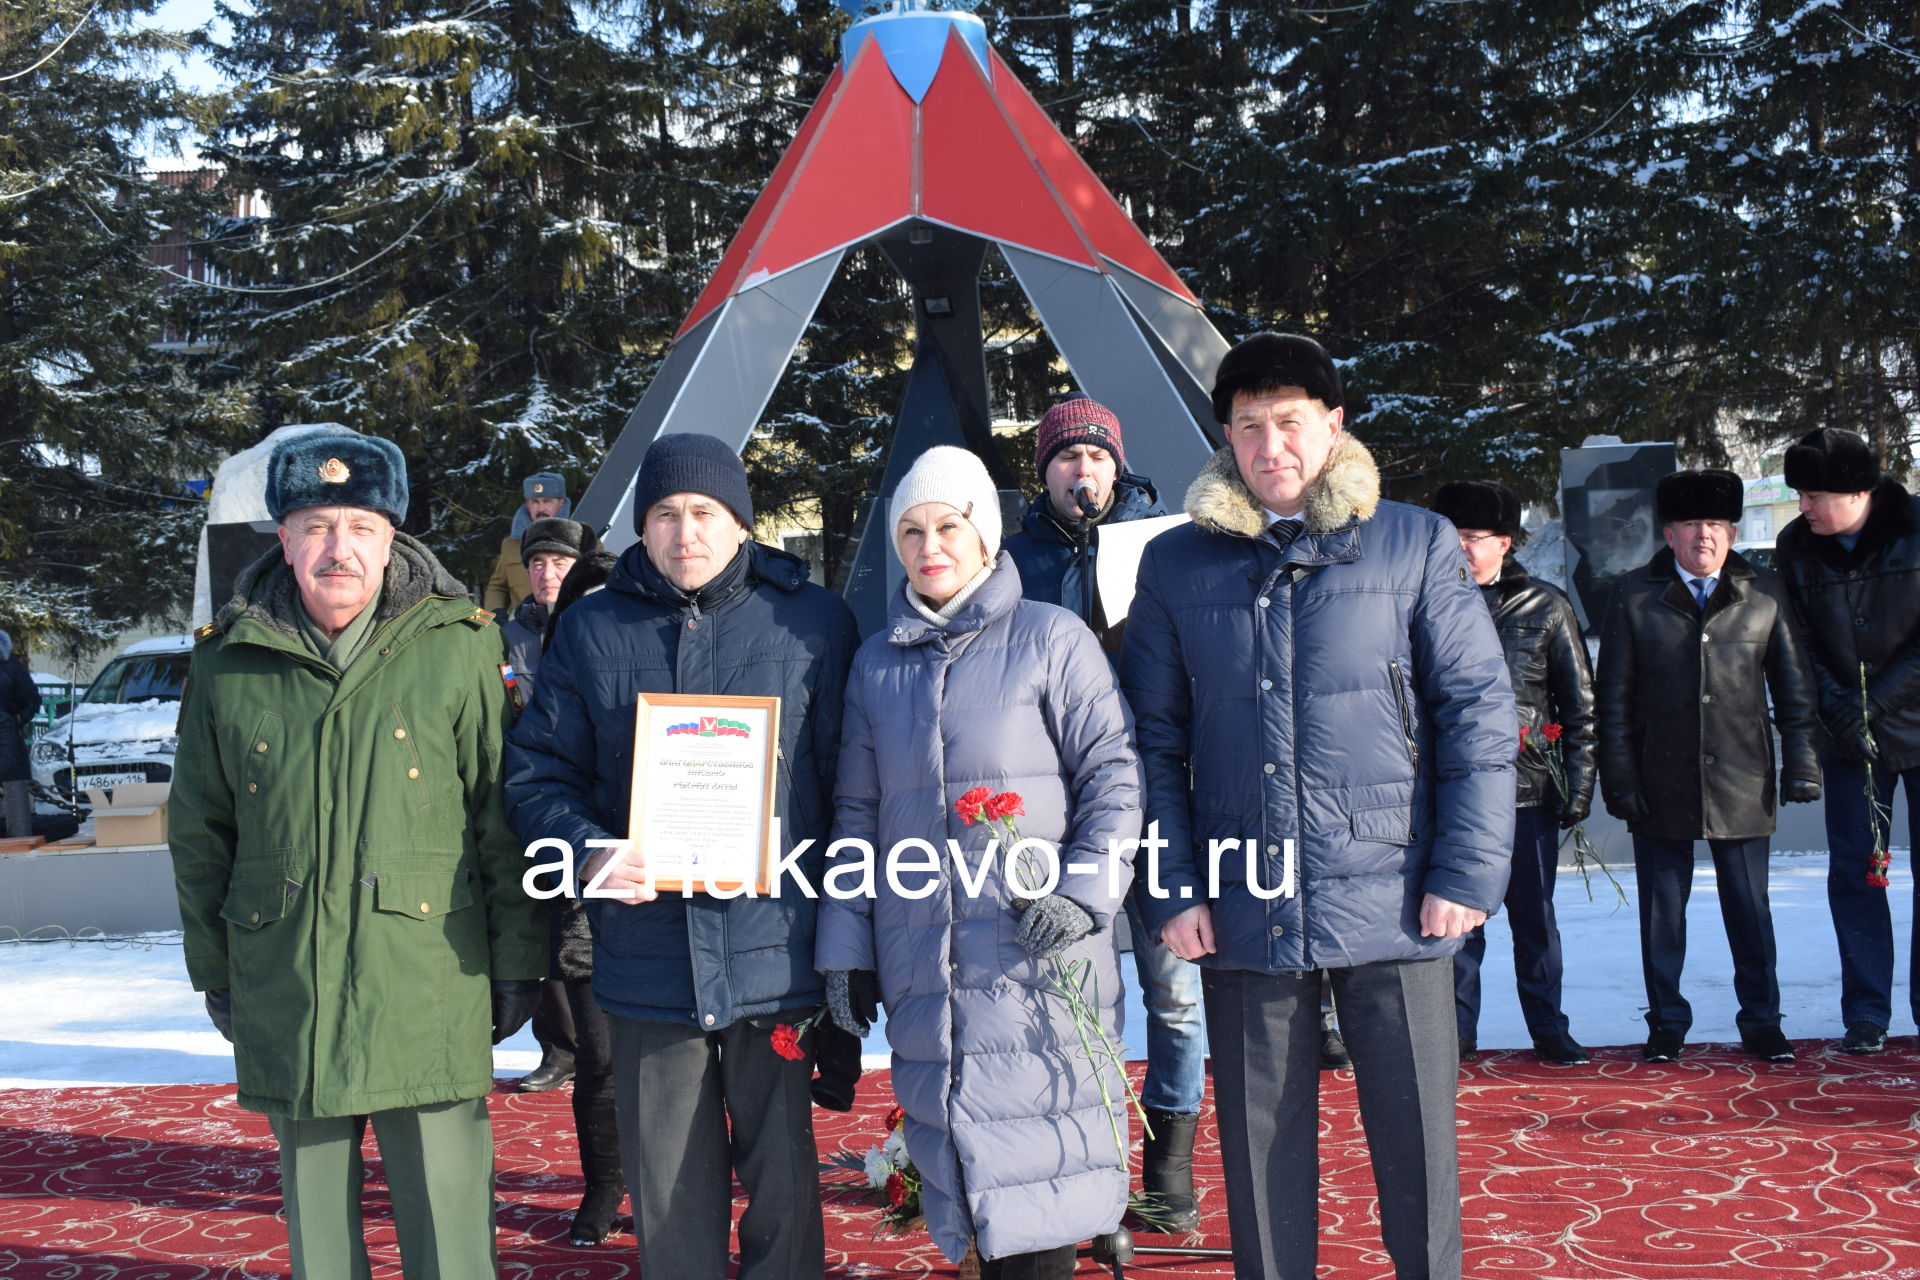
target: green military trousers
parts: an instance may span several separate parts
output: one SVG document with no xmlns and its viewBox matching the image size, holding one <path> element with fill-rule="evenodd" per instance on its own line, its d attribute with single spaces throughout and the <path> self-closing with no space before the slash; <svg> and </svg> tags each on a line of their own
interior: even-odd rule
<svg viewBox="0 0 1920 1280">
<path fill-rule="evenodd" d="M 364 1172 L 360 1146 L 370 1119 L 390 1192 L 404 1280 L 489 1280 L 497 1275 L 493 1198 L 494 1150 L 485 1097 L 366 1115 L 299 1120 L 270 1115 L 270 1127 L 280 1146 L 282 1179 L 294 1280 L 370 1280 L 369 1261 L 363 1232 L 361 1202 Z"/>
</svg>

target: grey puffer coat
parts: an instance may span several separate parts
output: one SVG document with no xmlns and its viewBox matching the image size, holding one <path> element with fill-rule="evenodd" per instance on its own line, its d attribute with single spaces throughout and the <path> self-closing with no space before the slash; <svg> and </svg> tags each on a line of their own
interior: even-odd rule
<svg viewBox="0 0 1920 1280">
<path fill-rule="evenodd" d="M 922 1175 L 927 1230 L 949 1260 L 960 1260 L 972 1239 L 987 1259 L 1052 1248 L 1114 1229 L 1124 1210 L 1128 1176 L 1112 1128 L 1127 1136 L 1123 1091 L 1111 1071 L 1105 1072 L 1110 1111 L 1065 1003 L 1048 986 L 1054 962 L 1035 962 L 1020 945 L 1002 860 L 997 854 L 977 895 L 959 877 L 980 873 L 991 831 L 960 820 L 952 802 L 976 786 L 1023 797 L 1019 834 L 1053 844 L 1064 868 L 1058 891 L 1091 914 L 1096 930 L 1057 958 L 1060 965 L 1088 964 L 1104 1028 L 1120 1043 L 1121 985 L 1112 921 L 1131 883 L 1131 841 L 1140 834 L 1140 777 L 1125 706 L 1093 633 L 1063 608 L 1022 600 L 1019 574 L 1003 551 L 992 574 L 943 630 L 931 625 L 898 594 L 885 629 L 860 647 L 848 685 L 833 835 L 870 842 L 878 860 L 873 895 L 821 901 L 816 954 L 820 970 L 877 970 L 909 1152 Z M 909 849 L 890 854 L 897 842 L 932 843 L 938 855 Z M 858 862 L 842 852 L 832 866 Z"/>
</svg>

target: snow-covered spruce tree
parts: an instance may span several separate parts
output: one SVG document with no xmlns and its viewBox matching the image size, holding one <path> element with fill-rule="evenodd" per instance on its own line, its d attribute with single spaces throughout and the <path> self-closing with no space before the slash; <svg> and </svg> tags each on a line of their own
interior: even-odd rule
<svg viewBox="0 0 1920 1280">
<path fill-rule="evenodd" d="M 1920 426 L 1920 8 L 1903 0 L 1851 0 L 1829 4 L 1756 0 L 1741 9 L 1738 39 L 1729 40 L 1722 148 L 1713 153 L 1717 183 L 1738 206 L 1739 231 L 1722 284 L 1736 308 L 1723 339 L 1740 375 L 1737 394 L 1746 433 L 1759 440 L 1785 441 L 1816 427 L 1841 427 L 1861 433 L 1902 473 L 1910 467 Z"/>
<path fill-rule="evenodd" d="M 394 439 L 408 455 L 413 501 L 407 525 L 470 582 L 489 571 L 526 472 L 553 468 L 582 482 L 633 406 L 689 295 L 672 259 L 691 250 L 687 171 L 674 138 L 678 102 L 698 91 L 689 46 L 704 4 L 598 5 L 549 0 L 437 3 L 424 0 L 261 0 L 222 11 L 234 33 L 218 58 L 240 85 L 210 155 L 228 166 L 231 186 L 263 194 L 269 215 L 228 226 L 215 251 L 230 276 L 221 331 L 233 347 L 231 374 L 256 386 L 266 423 L 333 420 Z"/>
<path fill-rule="evenodd" d="M 206 475 L 217 426 L 201 416 L 194 391 L 173 357 L 153 346 L 162 337 L 164 298 L 148 249 L 173 228 L 194 223 L 201 193 L 162 185 L 144 173 L 137 149 L 143 139 L 161 144 L 187 105 L 156 57 L 184 47 L 184 38 L 148 28 L 157 0 L 20 0 L 0 8 L 0 347 L 0 623 L 29 646 L 85 653 L 140 619 L 181 615 L 190 588 L 199 509 L 180 481 Z"/>
</svg>

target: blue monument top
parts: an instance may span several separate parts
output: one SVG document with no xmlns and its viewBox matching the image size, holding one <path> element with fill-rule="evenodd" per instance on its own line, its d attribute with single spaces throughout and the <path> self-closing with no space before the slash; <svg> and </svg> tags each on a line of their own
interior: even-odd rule
<svg viewBox="0 0 1920 1280">
<path fill-rule="evenodd" d="M 857 18 L 842 37 L 842 66 L 850 68 L 866 40 L 876 40 L 896 80 L 915 102 L 922 101 L 937 72 L 950 34 L 958 32 L 983 67 L 988 66 L 988 47 L 984 23 L 972 12 L 979 0 L 836 0 L 839 6 Z"/>
</svg>

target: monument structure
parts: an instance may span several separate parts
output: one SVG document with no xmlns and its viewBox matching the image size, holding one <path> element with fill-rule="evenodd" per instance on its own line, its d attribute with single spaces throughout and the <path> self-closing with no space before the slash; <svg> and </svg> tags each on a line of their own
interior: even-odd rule
<svg viewBox="0 0 1920 1280">
<path fill-rule="evenodd" d="M 845 255 L 862 244 L 875 244 L 906 280 L 913 296 L 917 346 L 874 508 L 883 511 L 898 480 L 926 447 L 954 443 L 981 454 L 1005 490 L 1020 487 L 992 442 L 977 276 L 990 246 L 1001 254 L 1083 391 L 1118 410 L 1125 424 L 1130 466 L 1177 498 L 1214 448 L 1208 388 L 1228 344 L 1205 317 L 1199 303 L 989 44 L 980 18 L 948 0 L 838 0 L 857 19 L 842 36 L 841 59 L 678 333 L 660 369 L 577 506 L 576 518 L 607 530 L 611 548 L 631 541 L 630 485 L 646 447 L 659 434 L 700 431 L 742 448 Z M 879 627 L 897 573 L 886 534 L 869 523 L 856 550 L 845 594 L 867 632 Z"/>
</svg>

